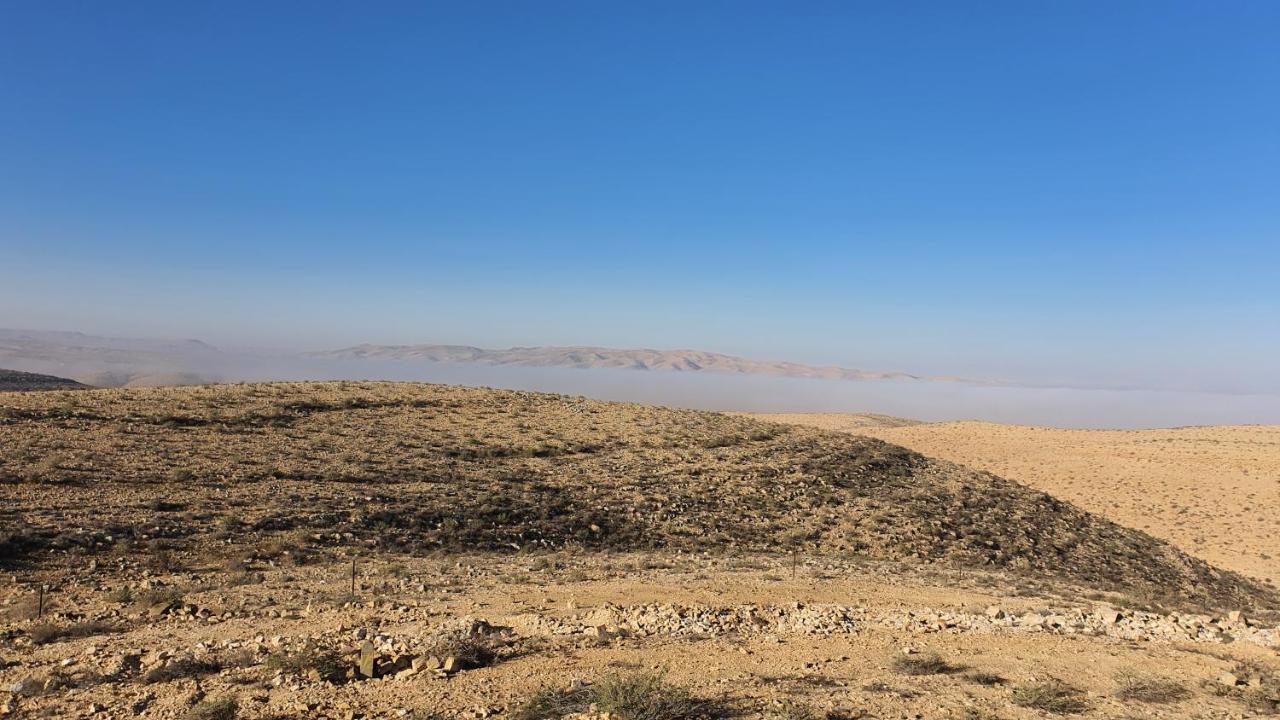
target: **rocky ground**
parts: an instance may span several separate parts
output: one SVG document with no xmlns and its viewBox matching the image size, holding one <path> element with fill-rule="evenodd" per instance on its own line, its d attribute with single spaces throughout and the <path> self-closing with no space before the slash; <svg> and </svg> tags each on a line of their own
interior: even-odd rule
<svg viewBox="0 0 1280 720">
<path fill-rule="evenodd" d="M 185 718 L 230 697 L 243 718 L 528 717 L 528 705 L 542 690 L 587 687 L 617 674 L 660 672 L 667 683 L 715 704 L 716 713 L 743 717 L 1028 718 L 1045 714 L 1028 703 L 1027 691 L 1057 680 L 1070 688 L 1071 713 L 1095 717 L 1242 717 L 1274 711 L 1280 701 L 1280 627 L 1239 614 L 1152 613 L 1119 606 L 1110 598 L 1026 594 L 1000 574 L 932 570 L 913 566 L 842 563 L 791 557 L 554 553 L 521 557 L 482 555 L 357 560 L 354 596 L 349 565 L 335 563 L 295 566 L 252 565 L 233 572 L 211 566 L 161 574 L 128 559 L 20 577 L 4 593 L 0 685 L 8 694 L 0 711 L 12 717 Z M 1125 694 L 1135 677 L 1156 689 L 1141 703 Z M 38 583 L 46 585 L 43 617 L 37 619 Z"/>
</svg>

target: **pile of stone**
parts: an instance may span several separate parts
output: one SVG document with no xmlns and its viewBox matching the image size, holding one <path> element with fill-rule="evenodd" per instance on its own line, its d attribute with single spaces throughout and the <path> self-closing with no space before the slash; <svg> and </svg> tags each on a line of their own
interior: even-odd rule
<svg viewBox="0 0 1280 720">
<path fill-rule="evenodd" d="M 725 606 L 654 604 L 623 606 L 608 603 L 563 619 L 531 613 L 508 617 L 503 622 L 525 635 L 544 636 L 588 635 L 598 638 L 664 636 L 773 635 L 782 634 L 821 635 L 853 633 L 868 627 L 884 627 L 919 633 L 946 632 L 1079 634 L 1149 641 L 1231 642 L 1244 641 L 1267 647 L 1280 647 L 1280 628 L 1261 627 L 1235 611 L 1223 617 L 1175 613 L 1169 615 L 1104 607 L 1057 609 L 1015 614 L 994 605 L 982 614 L 928 609 L 874 611 L 857 607 L 830 604 L 750 605 Z"/>
<path fill-rule="evenodd" d="M 600 607 L 567 620 L 530 613 L 507 618 L 503 622 L 527 635 L 570 635 L 589 634 L 604 639 L 620 636 L 711 636 L 731 634 L 806 634 L 817 635 L 854 633 L 861 611 L 855 608 L 833 605 L 808 605 L 797 603 L 786 606 L 767 605 L 763 606 L 747 605 L 718 607 L 697 605 L 689 606 L 657 603 L 625 607 L 606 602 Z"/>
</svg>

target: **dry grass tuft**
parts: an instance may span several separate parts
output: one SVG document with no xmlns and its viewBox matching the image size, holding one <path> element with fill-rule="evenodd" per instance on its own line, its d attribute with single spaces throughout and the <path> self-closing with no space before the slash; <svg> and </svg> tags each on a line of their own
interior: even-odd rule
<svg viewBox="0 0 1280 720">
<path fill-rule="evenodd" d="M 985 686 L 997 686 L 1006 684 L 1009 681 L 1004 677 L 998 674 L 978 671 L 980 672 L 972 672 L 965 675 L 966 679 L 977 684 Z"/>
<path fill-rule="evenodd" d="M 780 706 L 767 709 L 763 714 L 763 720 L 828 720 L 828 715 L 815 709 L 809 705 L 791 701 L 787 701 Z"/>
<path fill-rule="evenodd" d="M 1125 671 L 1115 676 L 1118 688 L 1115 694 L 1117 698 L 1127 701 L 1136 701 L 1148 703 L 1169 703 L 1183 701 L 1193 696 L 1192 691 L 1181 684 L 1170 679 L 1140 675 L 1132 671 Z"/>
<path fill-rule="evenodd" d="M 170 682 L 176 680 L 188 678 L 194 678 L 219 672 L 222 668 L 221 664 L 212 660 L 204 659 L 183 658 L 169 661 L 165 664 L 153 668 L 143 675 L 143 681 L 148 684 Z"/>
<path fill-rule="evenodd" d="M 908 655 L 896 658 L 891 667 L 900 674 L 913 675 L 926 675 L 949 674 L 961 671 L 964 667 L 951 664 L 935 653 L 927 653 L 918 655 Z"/>
<path fill-rule="evenodd" d="M 50 643 L 65 639 L 86 637 L 114 632 L 115 628 L 105 623 L 94 621 L 88 621 L 66 626 L 60 626 L 50 623 L 43 623 L 31 626 L 27 631 L 28 636 L 34 644 L 39 645 Z"/>
<path fill-rule="evenodd" d="M 641 673 L 626 675 L 609 675 L 593 685 L 570 689 L 543 689 L 532 698 L 514 715 L 514 720 L 557 720 L 567 715 L 582 713 L 593 707 L 598 712 L 620 720 L 706 720 L 725 716 L 725 709 L 713 702 L 693 697 L 686 689 L 668 683 L 662 673 Z"/>
<path fill-rule="evenodd" d="M 186 720 L 234 720 L 238 713 L 239 708 L 237 700 L 229 695 L 217 698 L 205 700 L 192 707 L 186 714 Z"/>
<path fill-rule="evenodd" d="M 303 676 L 309 675 L 318 679 L 333 681 L 344 679 L 352 664 L 339 653 L 333 650 L 323 649 L 312 644 L 298 650 L 280 652 L 270 656 L 266 663 L 268 669 Z"/>
<path fill-rule="evenodd" d="M 1018 706 L 1036 709 L 1055 714 L 1068 714 L 1081 713 L 1089 708 L 1082 690 L 1058 680 L 1049 680 L 1044 682 L 1022 684 L 1014 688 L 1011 695 L 1011 701 Z"/>
<path fill-rule="evenodd" d="M 482 629 L 465 629 L 440 634 L 430 639 L 424 649 L 425 654 L 435 656 L 442 659 L 453 657 L 465 668 L 472 669 L 484 667 L 494 662 L 498 654 L 499 646 L 492 635 Z"/>
</svg>

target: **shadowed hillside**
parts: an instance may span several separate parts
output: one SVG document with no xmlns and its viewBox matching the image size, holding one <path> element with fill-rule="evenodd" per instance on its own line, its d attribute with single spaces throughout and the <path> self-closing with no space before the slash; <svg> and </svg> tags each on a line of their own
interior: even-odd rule
<svg viewBox="0 0 1280 720">
<path fill-rule="evenodd" d="M 505 552 L 574 547 L 590 550 L 804 550 L 814 552 L 1002 570 L 1180 602 L 1235 607 L 1273 606 L 1266 589 L 1211 566 L 1141 532 L 1130 530 L 1018 484 L 867 438 L 719 415 L 533 393 L 391 383 L 305 383 L 100 391 L 71 395 L 11 395 L 0 399 L 0 519 L 15 529 L 5 541 L 10 561 L 45 558 L 52 549 L 102 551 L 122 543 L 161 539 L 175 552 L 192 553 L 211 543 L 263 541 L 287 535 L 302 553 L 321 553 L 347 545 L 418 553 L 440 548 Z"/>
<path fill-rule="evenodd" d="M 0 369 L 0 392 L 17 391 L 61 390 L 72 389 L 86 389 L 88 386 L 69 379 L 48 375 L 10 370 Z"/>
</svg>

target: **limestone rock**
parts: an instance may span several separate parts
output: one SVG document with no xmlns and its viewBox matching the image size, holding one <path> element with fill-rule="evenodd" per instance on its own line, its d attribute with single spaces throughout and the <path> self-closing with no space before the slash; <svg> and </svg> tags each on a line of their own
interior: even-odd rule
<svg viewBox="0 0 1280 720">
<path fill-rule="evenodd" d="M 363 644 L 360 651 L 358 663 L 358 670 L 361 676 L 371 679 L 375 676 L 375 664 L 378 657 L 374 645 L 371 641 L 367 640 Z"/>
</svg>

